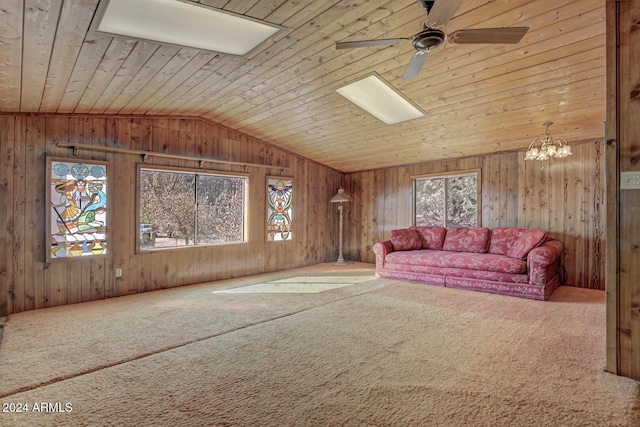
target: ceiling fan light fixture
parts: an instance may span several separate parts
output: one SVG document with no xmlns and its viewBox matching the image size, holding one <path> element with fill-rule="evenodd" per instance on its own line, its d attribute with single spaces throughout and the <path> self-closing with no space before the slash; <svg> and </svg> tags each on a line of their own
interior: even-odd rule
<svg viewBox="0 0 640 427">
<path fill-rule="evenodd" d="M 412 44 L 415 49 L 420 50 L 429 50 L 436 47 L 440 46 L 444 42 L 446 35 L 442 30 L 434 28 L 428 28 L 415 35 L 412 39 Z"/>
</svg>

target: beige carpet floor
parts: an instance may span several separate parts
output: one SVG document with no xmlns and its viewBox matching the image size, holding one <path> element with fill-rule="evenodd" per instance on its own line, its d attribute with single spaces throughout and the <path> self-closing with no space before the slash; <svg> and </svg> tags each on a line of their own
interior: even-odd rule
<svg viewBox="0 0 640 427">
<path fill-rule="evenodd" d="M 604 292 L 561 286 L 548 303 L 374 278 L 370 264 L 352 264 L 345 268 L 326 264 L 309 268 L 10 315 L 0 345 L 0 426 L 525 426 L 640 426 L 638 382 L 605 373 L 605 315 Z M 284 293 L 280 285 L 294 286 Z"/>
</svg>

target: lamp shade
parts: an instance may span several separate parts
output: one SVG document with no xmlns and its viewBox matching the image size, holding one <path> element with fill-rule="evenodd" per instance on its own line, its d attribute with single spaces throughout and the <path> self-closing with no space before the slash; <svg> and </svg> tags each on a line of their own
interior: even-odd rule
<svg viewBox="0 0 640 427">
<path fill-rule="evenodd" d="M 552 137 L 549 133 L 549 126 L 553 124 L 553 122 L 545 122 L 546 130 L 544 136 L 537 138 L 530 144 L 528 149 L 525 154 L 525 160 L 539 160 L 543 161 L 552 158 L 564 158 L 572 155 L 570 147 L 564 137 Z"/>
<path fill-rule="evenodd" d="M 343 191 L 345 190 L 341 188 L 339 188 L 337 194 L 332 197 L 330 201 L 330 203 L 337 203 L 350 202 L 354 199 Z"/>
</svg>

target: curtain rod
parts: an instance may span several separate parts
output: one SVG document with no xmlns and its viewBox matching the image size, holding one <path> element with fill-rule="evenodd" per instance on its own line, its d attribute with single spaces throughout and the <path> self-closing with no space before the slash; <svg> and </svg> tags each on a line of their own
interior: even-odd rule
<svg viewBox="0 0 640 427">
<path fill-rule="evenodd" d="M 203 163 L 216 163 L 243 166 L 246 167 L 273 168 L 281 169 L 281 172 L 290 168 L 286 166 L 282 166 L 223 160 L 212 159 L 197 157 L 165 153 L 159 153 L 150 151 L 126 149 L 124 148 L 98 146 L 83 144 L 57 141 L 55 144 L 56 147 L 67 148 L 72 148 L 74 152 L 74 155 L 77 155 L 77 151 L 82 150 L 99 151 L 113 153 L 141 155 L 144 162 L 147 157 L 160 157 L 184 160 L 195 161 L 199 162 L 201 168 Z"/>
</svg>

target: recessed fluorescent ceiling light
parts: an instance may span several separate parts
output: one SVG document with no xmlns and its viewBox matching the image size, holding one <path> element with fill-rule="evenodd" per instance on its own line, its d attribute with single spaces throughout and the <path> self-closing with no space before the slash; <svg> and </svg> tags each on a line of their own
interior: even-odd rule
<svg viewBox="0 0 640 427">
<path fill-rule="evenodd" d="M 425 113 L 399 93 L 385 81 L 375 74 L 367 77 L 344 86 L 335 90 L 341 95 L 371 114 L 386 124 L 391 125 L 425 116 Z"/>
<path fill-rule="evenodd" d="M 279 31 L 279 27 L 223 12 L 202 5 L 176 0 L 109 0 L 96 31 L 136 38 L 236 55 L 245 55 L 261 43 Z"/>
</svg>

